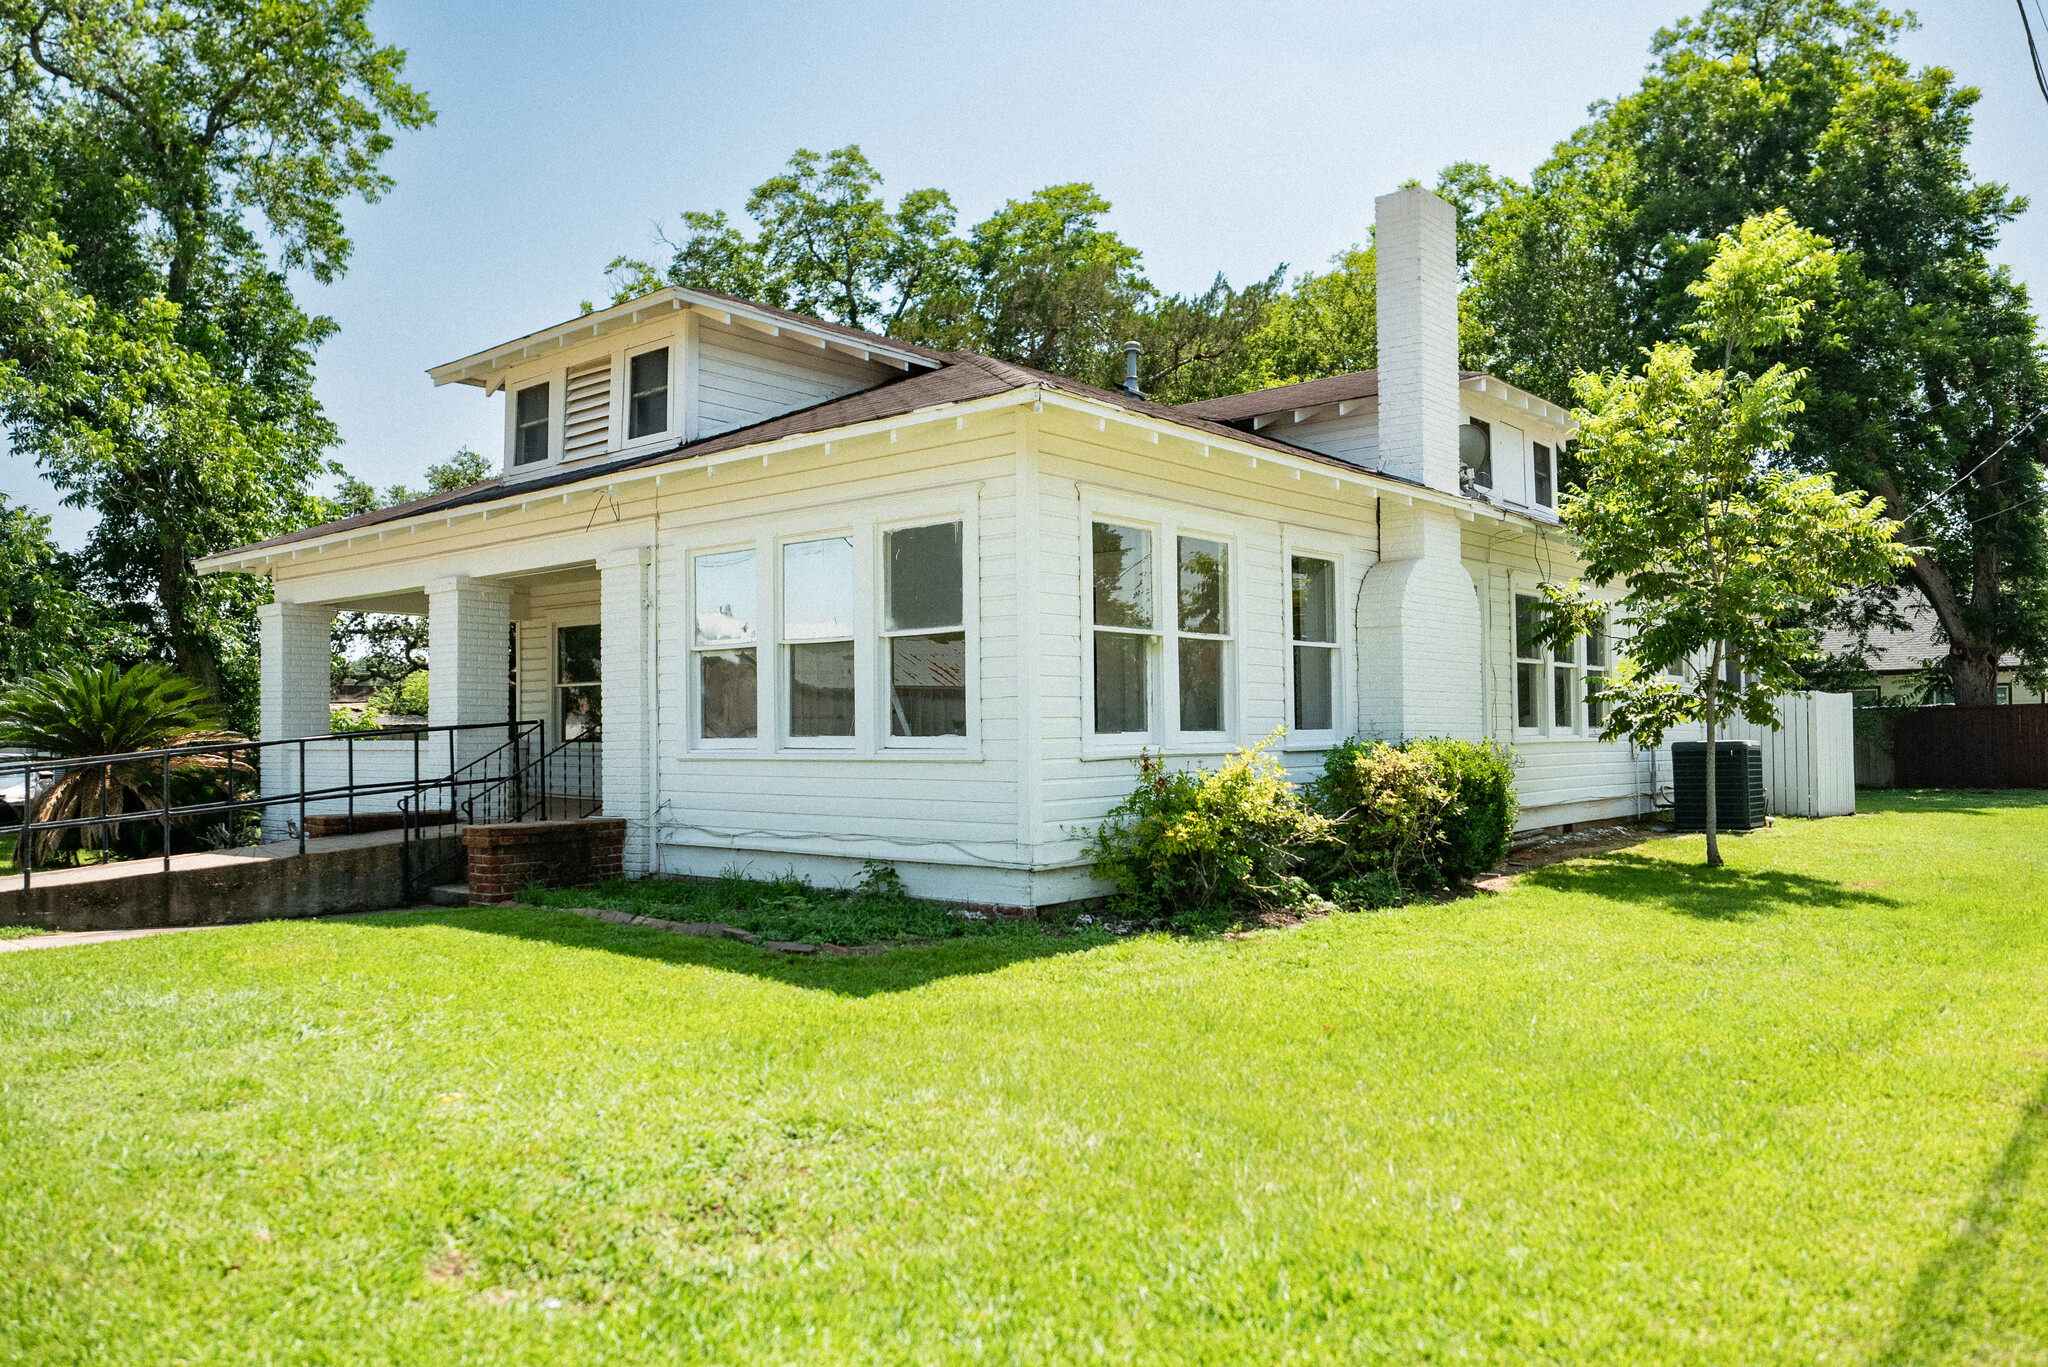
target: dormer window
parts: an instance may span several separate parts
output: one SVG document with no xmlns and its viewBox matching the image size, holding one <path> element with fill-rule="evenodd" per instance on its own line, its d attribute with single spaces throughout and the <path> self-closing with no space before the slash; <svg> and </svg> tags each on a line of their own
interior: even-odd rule
<svg viewBox="0 0 2048 1367">
<path fill-rule="evenodd" d="M 668 429 L 669 363 L 669 348 L 662 347 L 634 355 L 630 361 L 629 439 L 659 434 Z"/>
<path fill-rule="evenodd" d="M 1470 482 L 1480 488 L 1493 488 L 1492 437 L 1490 424 L 1473 417 L 1459 432 L 1459 451 L 1460 463 L 1470 474 Z"/>
<path fill-rule="evenodd" d="M 550 384 L 543 382 L 519 390 L 516 394 L 515 427 L 513 465 L 520 466 L 547 461 L 549 454 L 549 430 Z"/>
<path fill-rule="evenodd" d="M 1534 464 L 1534 492 L 1536 505 L 1548 508 L 1554 506 L 1554 470 L 1552 449 L 1546 445 L 1536 442 L 1533 446 Z"/>
</svg>

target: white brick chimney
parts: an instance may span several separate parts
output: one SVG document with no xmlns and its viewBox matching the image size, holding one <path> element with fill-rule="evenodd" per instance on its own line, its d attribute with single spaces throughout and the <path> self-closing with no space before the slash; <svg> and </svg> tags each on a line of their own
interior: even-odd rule
<svg viewBox="0 0 2048 1367">
<path fill-rule="evenodd" d="M 1358 732 L 1392 741 L 1426 735 L 1481 736 L 1481 616 L 1473 579 L 1462 563 L 1464 520 L 1454 508 L 1427 496 L 1385 492 L 1379 500 L 1377 562 L 1368 573 L 1358 599 Z M 1378 451 L 1382 471 L 1454 497 L 1458 495 L 1458 430 L 1461 420 L 1457 324 L 1456 219 L 1452 206 L 1427 190 L 1410 186 L 1377 199 Z"/>
<path fill-rule="evenodd" d="M 1379 374 L 1378 445 L 1382 470 L 1448 493 L 1457 491 L 1459 414 L 1456 213 L 1446 201 L 1417 185 L 1378 197 L 1376 204 L 1376 265 Z"/>
</svg>

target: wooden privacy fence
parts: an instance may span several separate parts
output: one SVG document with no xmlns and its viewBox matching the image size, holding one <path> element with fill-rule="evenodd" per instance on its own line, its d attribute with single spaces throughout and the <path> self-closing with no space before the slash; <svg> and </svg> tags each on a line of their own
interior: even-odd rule
<svg viewBox="0 0 2048 1367">
<path fill-rule="evenodd" d="M 1895 783 L 1902 788 L 1989 788 L 2048 787 L 2048 703 L 1968 707 L 1952 706 L 1917 708 L 1901 713 L 1892 726 Z"/>
</svg>

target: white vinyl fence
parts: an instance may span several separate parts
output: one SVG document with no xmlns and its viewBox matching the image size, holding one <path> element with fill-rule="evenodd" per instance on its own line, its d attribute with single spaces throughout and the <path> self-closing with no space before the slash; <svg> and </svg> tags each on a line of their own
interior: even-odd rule
<svg viewBox="0 0 2048 1367">
<path fill-rule="evenodd" d="M 1854 814 L 1856 807 L 1853 701 L 1851 695 L 1838 693 L 1789 694 L 1779 700 L 1780 729 L 1755 726 L 1736 718 L 1725 724 L 1726 737 L 1757 742 L 1762 747 L 1764 778 L 1773 814 L 1814 817 Z"/>
</svg>

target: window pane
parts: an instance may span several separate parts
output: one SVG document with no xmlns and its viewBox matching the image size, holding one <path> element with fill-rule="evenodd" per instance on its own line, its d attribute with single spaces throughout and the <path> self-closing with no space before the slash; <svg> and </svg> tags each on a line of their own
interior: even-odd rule
<svg viewBox="0 0 2048 1367">
<path fill-rule="evenodd" d="M 896 637 L 889 640 L 891 685 L 891 735 L 906 737 L 966 736 L 966 651 L 964 633 L 950 633 L 941 635 Z"/>
<path fill-rule="evenodd" d="M 1587 720 L 1589 729 L 1596 729 L 1604 725 L 1606 710 L 1606 706 L 1602 692 L 1604 685 L 1604 677 L 1599 675 L 1590 675 L 1586 681 L 1587 699 Z"/>
<path fill-rule="evenodd" d="M 756 738 L 758 698 L 756 650 L 744 650 L 700 653 L 701 738 L 706 739 Z"/>
<path fill-rule="evenodd" d="M 1585 663 L 1588 667 L 1601 668 L 1607 666 L 1607 635 L 1604 627 L 1597 626 L 1583 638 L 1585 643 Z"/>
<path fill-rule="evenodd" d="M 851 539 L 842 537 L 784 545 L 783 634 L 787 639 L 823 639 L 852 635 L 853 560 Z"/>
<path fill-rule="evenodd" d="M 1336 652 L 1331 649 L 1297 645 L 1294 649 L 1295 685 L 1294 726 L 1299 731 L 1318 731 L 1334 729 L 1334 667 Z"/>
<path fill-rule="evenodd" d="M 1213 640 L 1183 639 L 1179 644 L 1180 729 L 1191 732 L 1217 732 L 1223 730 L 1223 666 L 1225 643 Z"/>
<path fill-rule="evenodd" d="M 1568 730 L 1572 728 L 1574 720 L 1575 702 L 1572 685 L 1573 671 L 1568 665 L 1553 668 L 1554 728 Z"/>
<path fill-rule="evenodd" d="M 1518 595 L 1515 600 L 1516 655 L 1521 658 L 1535 659 L 1541 657 L 1541 648 L 1535 637 L 1535 632 L 1541 624 L 1538 600 L 1532 597 Z"/>
<path fill-rule="evenodd" d="M 1535 500 L 1538 505 L 1548 507 L 1553 504 L 1553 457 L 1551 448 L 1543 444 L 1533 444 L 1535 485 Z"/>
<path fill-rule="evenodd" d="M 1540 725 L 1540 705 L 1543 667 L 1539 664 L 1525 663 L 1517 665 L 1518 726 L 1534 729 Z"/>
<path fill-rule="evenodd" d="M 1337 640 L 1335 626 L 1335 565 L 1331 561 L 1294 556 L 1292 563 L 1292 630 L 1294 640 L 1333 643 Z"/>
<path fill-rule="evenodd" d="M 596 625 L 561 627 L 557 632 L 558 657 L 556 682 L 560 684 L 597 683 L 601 678 L 601 628 Z"/>
<path fill-rule="evenodd" d="M 543 383 L 519 390 L 516 397 L 516 426 L 514 450 L 514 465 L 546 460 L 548 456 L 548 434 L 549 384 Z"/>
<path fill-rule="evenodd" d="M 756 607 L 755 553 L 752 549 L 696 557 L 695 567 L 696 640 L 701 645 L 750 640 L 755 636 L 753 621 Z"/>
<path fill-rule="evenodd" d="M 1095 731 L 1099 734 L 1125 734 L 1148 732 L 1147 637 L 1113 632 L 1099 632 L 1095 634 Z"/>
<path fill-rule="evenodd" d="M 630 404 L 629 437 L 637 437 L 661 432 L 667 429 L 669 354 L 667 347 L 633 356 L 630 366 Z"/>
<path fill-rule="evenodd" d="M 954 522 L 890 531 L 884 537 L 887 594 L 884 631 L 957 627 L 963 624 L 963 594 L 962 523 Z"/>
<path fill-rule="evenodd" d="M 1094 618 L 1096 625 L 1132 628 L 1151 628 L 1153 624 L 1150 533 L 1144 530 L 1094 523 L 1092 561 Z"/>
<path fill-rule="evenodd" d="M 836 642 L 827 644 L 790 646 L 790 735 L 800 737 L 854 736 L 854 643 Z"/>
<path fill-rule="evenodd" d="M 1226 573 L 1226 546 L 1218 541 L 1183 536 L 1178 538 L 1178 622 L 1181 631 L 1220 635 L 1228 633 Z"/>
<path fill-rule="evenodd" d="M 595 740 L 601 733 L 601 687 L 597 685 L 581 685 L 560 689 L 561 716 L 560 721 L 561 733 L 564 741 Z"/>
</svg>

